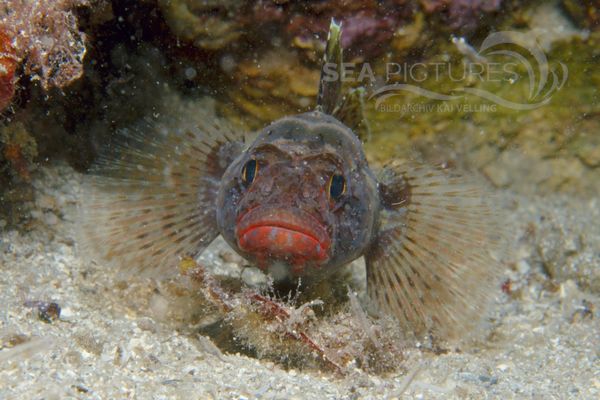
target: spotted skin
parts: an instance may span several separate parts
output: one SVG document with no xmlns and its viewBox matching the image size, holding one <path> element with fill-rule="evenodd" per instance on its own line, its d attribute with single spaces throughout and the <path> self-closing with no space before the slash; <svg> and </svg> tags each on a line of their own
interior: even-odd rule
<svg viewBox="0 0 600 400">
<path fill-rule="evenodd" d="M 361 143 L 352 131 L 331 116 L 316 111 L 278 121 L 266 127 L 249 147 L 233 161 L 223 176 L 217 200 L 217 222 L 222 235 L 233 248 L 249 260 L 266 270 L 273 264 L 290 263 L 290 275 L 295 276 L 312 273 L 326 273 L 359 257 L 371 240 L 377 213 L 378 192 L 375 177 L 368 167 Z M 328 190 L 328 184 L 333 175 L 342 175 L 346 191 L 335 200 Z M 256 160 L 259 166 L 253 182 L 249 186 L 244 180 L 241 172 L 251 160 Z"/>
</svg>

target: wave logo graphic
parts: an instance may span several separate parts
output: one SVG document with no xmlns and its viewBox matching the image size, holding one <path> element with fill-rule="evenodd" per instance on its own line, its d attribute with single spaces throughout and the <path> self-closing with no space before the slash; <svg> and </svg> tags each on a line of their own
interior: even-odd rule
<svg viewBox="0 0 600 400">
<path fill-rule="evenodd" d="M 468 95 L 476 96 L 510 109 L 519 110 L 532 110 L 548 104 L 554 94 L 562 88 L 568 79 L 568 67 L 560 61 L 556 68 L 551 68 L 546 55 L 536 41 L 532 41 L 531 35 L 513 31 L 501 31 L 489 35 L 483 42 L 478 51 L 469 46 L 463 39 L 454 38 L 453 41 L 461 53 L 468 59 L 472 60 L 471 65 L 476 64 L 480 67 L 480 71 L 490 66 L 489 57 L 502 56 L 511 61 L 503 63 L 518 66 L 526 72 L 524 76 L 527 80 L 529 88 L 526 101 L 519 102 L 507 99 L 492 92 L 481 88 L 459 86 L 450 91 L 450 94 L 439 93 L 419 86 L 407 83 L 399 83 L 386 85 L 379 88 L 372 93 L 369 99 L 376 99 L 376 109 L 378 109 L 385 100 L 399 95 L 403 92 L 408 92 L 435 100 L 444 101 L 458 100 Z M 508 50 L 516 47 L 520 51 Z"/>
</svg>

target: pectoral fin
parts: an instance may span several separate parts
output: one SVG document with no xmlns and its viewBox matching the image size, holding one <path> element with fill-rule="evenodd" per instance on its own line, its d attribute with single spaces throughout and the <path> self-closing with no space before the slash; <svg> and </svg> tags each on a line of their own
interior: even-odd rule
<svg viewBox="0 0 600 400">
<path fill-rule="evenodd" d="M 200 127 L 187 126 L 184 122 L 178 129 L 171 123 L 165 126 L 154 122 L 144 123 L 133 129 L 121 131 L 113 143 L 102 150 L 95 165 L 86 177 L 81 195 L 79 245 L 84 254 L 108 263 L 115 264 L 131 271 L 155 272 L 162 275 L 176 270 L 180 256 L 196 256 L 218 236 L 215 201 L 221 177 L 231 160 L 242 151 L 242 136 L 229 126 L 207 115 L 207 123 Z M 203 111 L 193 110 L 196 114 Z"/>
<path fill-rule="evenodd" d="M 366 255 L 369 294 L 382 310 L 396 317 L 404 329 L 411 331 L 418 335 L 428 333 L 447 339 L 456 338 L 472 329 L 483 317 L 490 300 L 499 289 L 498 278 L 500 271 L 499 263 L 492 257 L 492 251 L 499 246 L 497 218 L 487 204 L 484 192 L 443 170 L 407 163 L 396 163 L 386 169 L 380 179 L 380 190 L 382 205 L 380 228 L 377 238 Z"/>
</svg>

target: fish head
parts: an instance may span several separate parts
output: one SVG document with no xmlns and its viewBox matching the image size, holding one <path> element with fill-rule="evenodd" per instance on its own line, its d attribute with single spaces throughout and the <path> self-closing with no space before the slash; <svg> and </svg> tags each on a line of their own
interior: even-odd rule
<svg viewBox="0 0 600 400">
<path fill-rule="evenodd" d="M 252 144 L 230 164 L 223 176 L 217 200 L 217 220 L 221 234 L 236 251 L 262 269 L 270 272 L 274 278 L 295 277 L 319 272 L 327 272 L 360 256 L 372 239 L 378 204 L 377 184 L 368 166 L 360 141 L 352 131 L 336 119 L 322 112 L 315 111 L 297 116 L 282 118 L 264 128 Z"/>
</svg>

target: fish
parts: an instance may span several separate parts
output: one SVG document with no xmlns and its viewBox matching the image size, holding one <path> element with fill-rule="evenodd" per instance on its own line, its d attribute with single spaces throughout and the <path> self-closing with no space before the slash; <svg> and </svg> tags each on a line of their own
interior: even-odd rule
<svg viewBox="0 0 600 400">
<path fill-rule="evenodd" d="M 472 45 L 470 45 L 464 37 L 459 37 L 452 35 L 451 37 L 451 41 L 455 46 L 458 51 L 463 55 L 472 63 L 477 63 L 482 65 L 486 65 L 490 62 L 486 57 L 482 56 Z"/>
<path fill-rule="evenodd" d="M 399 328 L 417 335 L 432 335 L 446 339 L 462 337 L 480 322 L 498 287 L 499 265 L 493 252 L 497 247 L 498 218 L 487 191 L 448 169 L 395 159 L 379 169 L 369 167 L 360 134 L 370 130 L 364 116 L 363 92 L 354 89 L 343 96 L 341 80 L 329 80 L 322 70 L 315 110 L 278 119 L 257 132 L 255 139 L 215 117 L 185 128 L 157 127 L 151 121 L 135 129 L 125 129 L 98 157 L 83 186 L 80 219 L 80 242 L 95 258 L 127 270 L 166 276 L 175 273 L 182 257 L 198 257 L 219 235 L 243 258 L 272 276 L 275 282 L 302 279 L 315 281 L 332 277 L 333 273 L 361 257 L 365 259 L 368 297 L 379 313 L 396 318 Z M 322 66 L 342 70 L 341 24 L 332 20 Z"/>
</svg>

